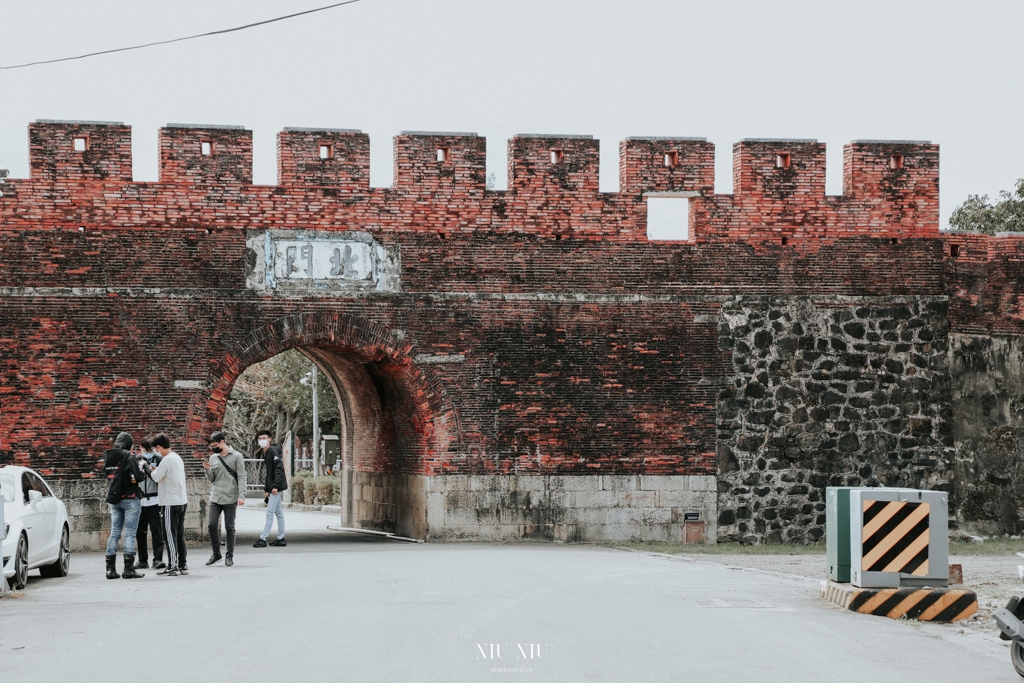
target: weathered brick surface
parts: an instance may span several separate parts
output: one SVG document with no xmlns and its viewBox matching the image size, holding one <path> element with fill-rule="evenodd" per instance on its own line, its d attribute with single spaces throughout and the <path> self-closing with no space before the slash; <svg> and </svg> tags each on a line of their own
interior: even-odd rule
<svg viewBox="0 0 1024 683">
<path fill-rule="evenodd" d="M 131 183 L 130 129 L 122 125 L 41 122 L 30 125 L 30 177 L 0 185 L 0 455 L 60 478 L 95 478 L 101 453 L 117 430 L 167 430 L 186 456 L 194 456 L 221 418 L 233 381 L 250 365 L 294 346 L 316 357 L 343 396 L 353 433 L 347 436 L 347 461 L 358 472 L 407 478 L 429 476 L 705 476 L 715 474 L 732 393 L 767 372 L 770 387 L 796 382 L 805 390 L 834 341 L 861 343 L 823 326 L 826 316 L 866 310 L 870 321 L 932 333 L 936 344 L 948 334 L 1022 336 L 1022 239 L 938 233 L 938 146 L 926 143 L 854 142 L 844 149 L 844 195 L 824 195 L 824 146 L 813 141 L 745 140 L 734 147 L 734 195 L 713 194 L 713 147 L 706 140 L 633 137 L 620 145 L 620 193 L 598 190 L 598 142 L 587 137 L 518 136 L 509 142 L 509 190 L 486 190 L 484 138 L 472 134 L 403 133 L 395 139 L 395 184 L 390 188 L 369 188 L 369 139 L 358 131 L 289 129 L 278 135 L 278 186 L 252 186 L 252 133 L 241 128 L 170 126 L 160 131 L 160 182 Z M 802 513 L 824 476 L 946 485 L 946 425 L 958 390 L 943 367 L 927 367 L 937 384 L 924 390 L 908 371 L 918 350 L 863 352 L 883 363 L 883 356 L 904 365 L 895 384 L 928 394 L 913 405 L 896 403 L 897 420 L 923 419 L 920 406 L 927 401 L 930 437 L 943 443 L 897 447 L 887 474 L 860 475 L 864 463 L 880 463 L 890 455 L 888 439 L 915 438 L 866 414 L 846 421 L 859 442 L 857 476 L 834 463 L 828 437 L 820 436 L 785 471 L 818 477 L 806 493 L 787 491 L 774 507 L 800 507 L 792 538 L 813 538 L 817 515 Z M 245 245 L 260 230 L 360 231 L 400 256 L 400 286 L 394 291 L 324 296 L 317 293 L 256 291 L 245 285 L 261 255 Z M 750 365 L 721 340 L 745 341 L 720 331 L 742 299 L 792 319 Z M 657 244 L 646 240 L 646 192 L 684 193 L 690 196 L 690 241 Z M 738 476 L 769 472 L 766 443 L 722 477 L 722 511 L 739 510 Z M 799 369 L 780 364 L 799 323 L 830 345 L 822 357 Z M 770 539 L 752 516 L 746 531 L 726 520 L 722 534 Z M 364 502 L 408 508 L 410 491 Z M 807 417 L 823 434 L 838 430 L 833 416 Z M 849 398 L 857 380 L 839 380 L 848 388 L 843 410 L 868 411 Z M 747 417 L 794 402 L 744 407 Z M 894 312 L 894 296 L 908 302 L 910 316 Z M 639 517 L 604 521 L 607 524 L 645 524 Z"/>
</svg>

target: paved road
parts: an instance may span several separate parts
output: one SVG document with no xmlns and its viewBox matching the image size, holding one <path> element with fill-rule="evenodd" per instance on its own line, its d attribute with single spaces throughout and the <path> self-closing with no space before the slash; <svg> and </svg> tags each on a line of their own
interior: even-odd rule
<svg viewBox="0 0 1024 683">
<path fill-rule="evenodd" d="M 75 554 L 70 577 L 50 580 L 33 577 L 22 598 L 0 600 L 0 676 L 5 681 L 254 681 L 616 681 L 906 682 L 911 681 L 1018 682 L 1000 643 L 959 634 L 957 628 L 905 623 L 847 613 L 818 600 L 814 580 L 722 566 L 712 562 L 587 546 L 544 544 L 410 544 L 322 531 L 334 516 L 291 513 L 288 548 L 253 549 L 254 531 L 244 531 L 235 567 L 203 567 L 208 550 L 190 548 L 192 573 L 185 577 L 106 581 L 101 554 Z M 263 511 L 247 510 L 239 526 L 258 529 Z M 501 645 L 502 658 L 490 658 L 492 643 Z"/>
</svg>

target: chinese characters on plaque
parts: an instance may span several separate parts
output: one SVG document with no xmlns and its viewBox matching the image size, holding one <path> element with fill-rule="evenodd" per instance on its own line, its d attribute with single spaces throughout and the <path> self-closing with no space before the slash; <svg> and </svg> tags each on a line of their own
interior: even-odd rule
<svg viewBox="0 0 1024 683">
<path fill-rule="evenodd" d="M 365 280 L 373 276 L 373 263 L 370 244 L 363 242 L 343 242 L 336 240 L 274 240 L 274 275 L 278 281 L 303 279 L 322 280 L 336 279 L 355 280 Z"/>
</svg>

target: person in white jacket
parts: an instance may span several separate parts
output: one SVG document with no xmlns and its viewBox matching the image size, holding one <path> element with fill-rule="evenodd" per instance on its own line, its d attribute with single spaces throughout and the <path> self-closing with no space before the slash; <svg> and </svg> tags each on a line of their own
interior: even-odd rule
<svg viewBox="0 0 1024 683">
<path fill-rule="evenodd" d="M 187 575 L 186 550 L 184 539 L 184 522 L 187 505 L 186 480 L 183 461 L 179 455 L 170 449 L 170 441 L 166 434 L 160 433 L 152 438 L 153 449 L 161 456 L 161 463 L 150 474 L 151 478 L 158 483 L 158 504 L 164 508 L 165 536 L 169 559 L 166 568 L 157 575 L 175 576 L 179 574 Z"/>
</svg>

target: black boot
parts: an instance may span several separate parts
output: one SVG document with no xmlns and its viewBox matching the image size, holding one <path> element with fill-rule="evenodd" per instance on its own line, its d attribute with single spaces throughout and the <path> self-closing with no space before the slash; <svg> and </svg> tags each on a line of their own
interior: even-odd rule
<svg viewBox="0 0 1024 683">
<path fill-rule="evenodd" d="M 116 555 L 106 555 L 106 579 L 115 579 L 119 578 L 116 568 Z"/>
<path fill-rule="evenodd" d="M 125 554 L 123 555 L 124 565 L 124 571 L 121 576 L 126 579 L 139 578 L 143 578 L 145 574 L 138 573 L 135 568 L 134 563 L 135 554 Z"/>
</svg>

